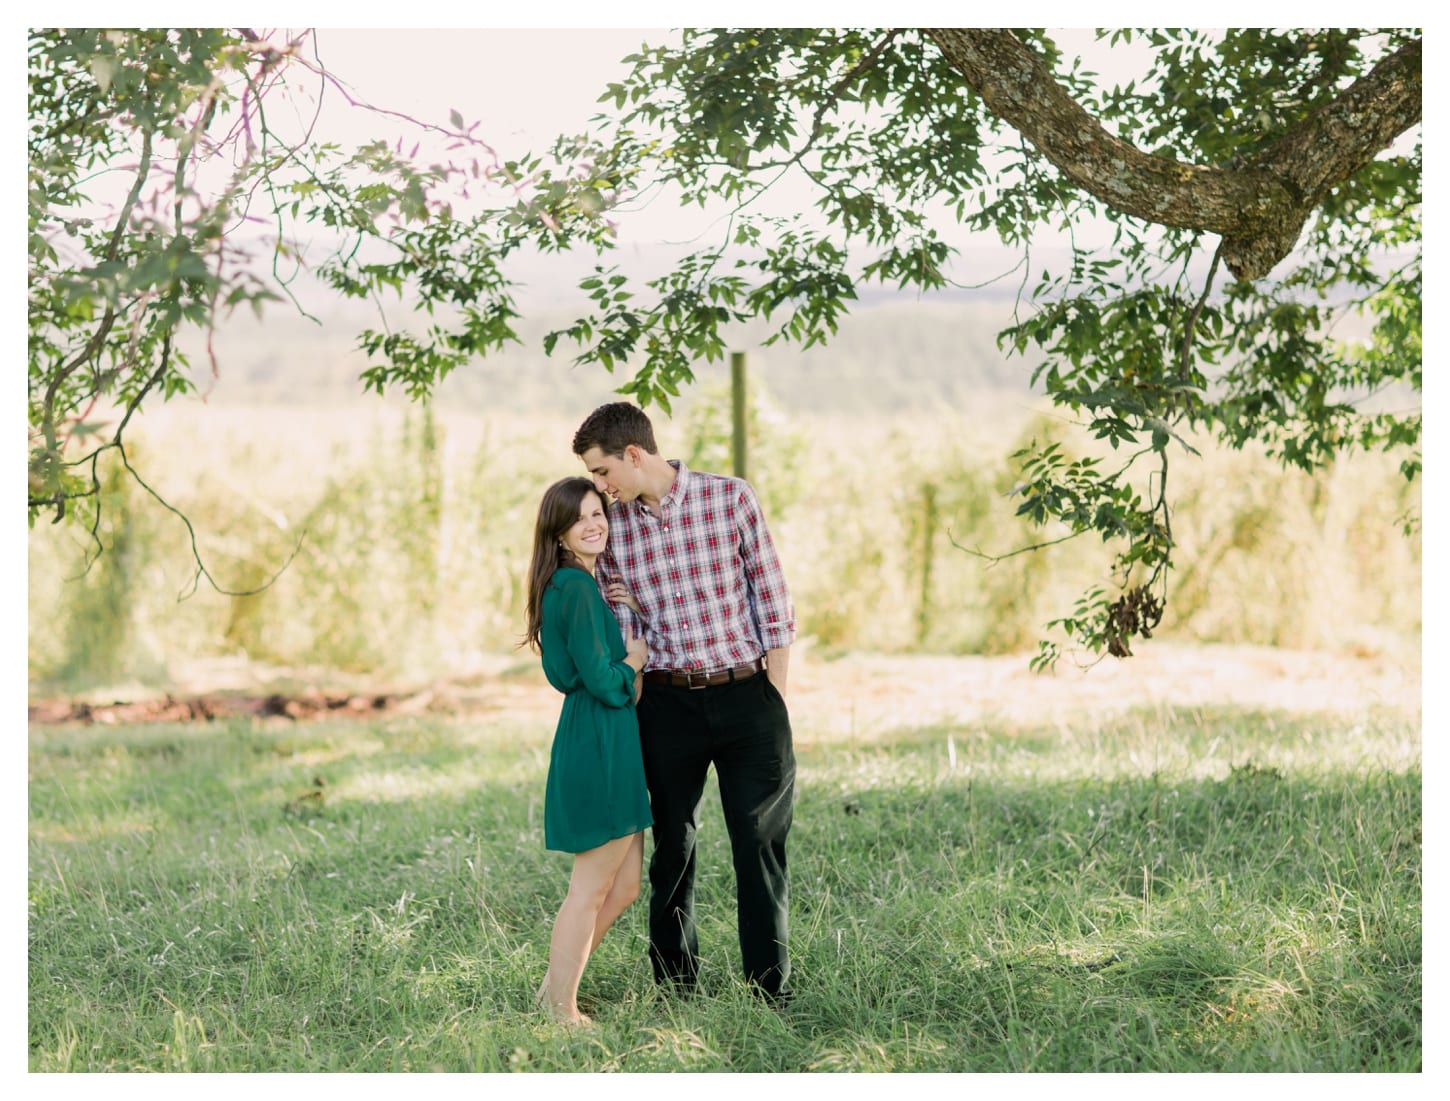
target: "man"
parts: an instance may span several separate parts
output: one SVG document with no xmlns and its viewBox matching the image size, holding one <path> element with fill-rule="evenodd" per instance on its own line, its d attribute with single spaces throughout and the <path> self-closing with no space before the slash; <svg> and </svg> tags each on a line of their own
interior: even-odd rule
<svg viewBox="0 0 1450 1101">
<path fill-rule="evenodd" d="M 707 770 L 713 763 L 732 849 L 737 891 L 739 937 L 745 978 L 773 1005 L 788 999 L 786 840 L 793 814 L 795 763 L 785 696 L 791 644 L 796 636 L 793 607 L 778 556 L 751 485 L 739 479 L 692 471 L 683 462 L 661 458 L 648 416 L 626 401 L 598 407 L 577 431 L 572 445 L 601 490 L 615 497 L 609 511 L 609 543 L 595 564 L 597 577 L 629 638 L 633 608 L 641 616 L 649 653 L 638 710 L 645 769 L 654 820 L 649 913 L 650 953 L 656 981 L 694 989 L 700 959 L 694 915 L 695 839 Z"/>
</svg>

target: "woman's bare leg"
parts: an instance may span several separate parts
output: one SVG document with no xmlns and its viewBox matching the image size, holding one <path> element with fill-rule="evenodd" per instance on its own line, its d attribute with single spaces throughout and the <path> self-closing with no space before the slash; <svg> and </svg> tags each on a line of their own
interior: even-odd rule
<svg viewBox="0 0 1450 1101">
<path fill-rule="evenodd" d="M 617 919 L 639 897 L 641 885 L 643 842 L 643 831 L 632 836 L 629 849 L 616 873 L 609 892 L 600 908 L 597 916 L 589 949 L 590 956 L 596 950 L 606 933 Z"/>
<path fill-rule="evenodd" d="M 573 1023 L 588 1023 L 577 1007 L 577 991 L 587 959 L 592 949 L 595 928 L 602 907 L 609 896 L 619 868 L 631 851 L 634 839 L 627 837 L 613 840 L 592 850 L 576 854 L 567 895 L 556 917 L 551 939 L 549 968 L 540 990 L 544 1004 L 561 1020 Z"/>
</svg>

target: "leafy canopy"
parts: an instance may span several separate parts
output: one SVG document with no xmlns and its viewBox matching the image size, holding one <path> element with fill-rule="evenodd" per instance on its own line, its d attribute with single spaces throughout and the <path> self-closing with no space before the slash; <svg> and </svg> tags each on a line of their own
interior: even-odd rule
<svg viewBox="0 0 1450 1101">
<path fill-rule="evenodd" d="M 1168 459 L 1195 433 L 1237 448 L 1259 441 L 1286 464 L 1310 471 L 1357 447 L 1396 449 L 1406 478 L 1418 475 L 1421 422 L 1420 34 L 1409 30 L 1118 30 L 1098 33 L 1113 48 L 1148 48 L 1142 79 L 1108 88 L 1045 31 L 778 28 L 686 30 L 674 45 L 641 48 L 626 79 L 607 88 L 595 133 L 561 139 L 548 156 L 501 162 L 457 113 L 433 132 L 448 143 L 434 164 L 377 143 L 349 152 L 278 128 L 279 105 L 346 91 L 310 51 L 310 36 L 280 43 L 245 31 L 33 31 L 30 38 L 30 510 L 98 522 L 96 460 L 109 449 L 125 460 L 124 424 L 147 396 L 169 397 L 190 387 L 174 339 L 184 325 L 206 330 L 229 310 L 283 298 L 304 266 L 347 297 L 407 299 L 423 326 L 383 323 L 360 334 L 368 387 L 424 397 L 457 365 L 512 341 L 516 309 L 503 261 L 520 248 L 598 250 L 588 313 L 544 342 L 572 342 L 578 362 L 624 372 L 620 392 L 666 410 L 701 362 L 722 357 L 739 322 L 767 318 L 772 342 L 827 342 L 865 284 L 925 293 L 964 286 L 958 247 L 973 233 L 990 233 L 1020 251 L 1018 309 L 1000 344 L 1041 360 L 1032 377 L 1116 456 L 1072 459 L 1054 445 L 1022 452 L 1018 508 L 1057 542 L 1095 532 L 1114 547 L 1110 580 L 1054 624 L 1092 651 L 1125 655 L 1162 617 L 1174 547 Z M 731 211 L 721 234 L 641 286 L 611 260 L 613 219 L 654 188 Z M 810 186 L 814 211 L 771 211 L 770 190 L 792 177 Z M 333 249 L 318 261 L 291 237 L 304 224 L 324 229 Z M 1073 247 L 1066 266 L 1041 265 L 1033 246 L 1064 235 Z M 1038 664 L 1056 660 L 1056 643 L 1044 642 Z"/>
<path fill-rule="evenodd" d="M 42 515 L 85 523 L 100 554 L 100 459 L 111 454 L 151 493 L 126 451 L 125 428 L 144 402 L 193 391 L 193 373 L 177 342 L 182 333 L 206 335 L 233 311 L 284 302 L 303 310 L 294 290 L 303 279 L 318 278 L 335 293 L 377 302 L 380 321 L 358 338 L 374 359 L 363 378 L 374 391 L 395 385 L 420 398 L 459 364 L 513 339 L 514 300 L 499 267 L 514 250 L 594 242 L 609 229 L 598 213 L 612 203 L 608 165 L 562 179 L 538 160 L 502 162 L 455 110 L 445 126 L 408 121 L 444 146 L 446 156 L 429 163 L 379 141 L 348 151 L 314 138 L 312 128 L 324 97 L 352 97 L 318 59 L 310 32 L 285 41 L 244 30 L 144 30 L 40 29 L 29 33 L 28 229 L 29 415 L 29 509 L 31 524 Z M 423 317 L 447 309 L 449 321 L 418 332 L 392 330 L 382 306 L 389 294 L 409 299 Z M 197 556 L 198 576 L 211 577 Z"/>
</svg>

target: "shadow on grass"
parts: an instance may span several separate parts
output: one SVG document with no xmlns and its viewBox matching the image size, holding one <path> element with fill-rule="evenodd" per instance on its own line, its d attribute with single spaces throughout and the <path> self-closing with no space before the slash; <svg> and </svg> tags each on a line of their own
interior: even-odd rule
<svg viewBox="0 0 1450 1101">
<path fill-rule="evenodd" d="M 251 725 L 55 731 L 32 734 L 30 921 L 32 1069 L 160 1069 L 180 1012 L 211 1023 L 210 1069 L 861 1070 L 1009 1071 L 1416 1070 L 1420 1065 L 1421 785 L 1418 766 L 1393 762 L 1404 731 L 1336 730 L 1320 721 L 1226 713 L 1127 717 L 1119 731 L 913 731 L 871 751 L 828 745 L 803 752 L 791 858 L 795 1004 L 785 1013 L 764 1012 L 739 985 L 730 852 L 714 792 L 706 798 L 699 836 L 698 911 L 707 996 L 682 1004 L 657 996 L 644 961 L 644 906 L 631 909 L 591 963 L 581 995 L 601 1012 L 601 1034 L 563 1044 L 532 1015 L 530 993 L 546 961 L 549 925 L 567 882 L 569 857 L 542 851 L 541 793 L 549 746 L 538 730 L 423 719 L 269 729 Z M 1344 741 L 1360 737 L 1365 761 L 1347 768 Z M 945 734 L 955 738 L 956 762 L 943 755 Z M 1202 759 L 1231 739 L 1211 770 Z M 386 1040 L 407 1033 L 412 1050 Z"/>
</svg>

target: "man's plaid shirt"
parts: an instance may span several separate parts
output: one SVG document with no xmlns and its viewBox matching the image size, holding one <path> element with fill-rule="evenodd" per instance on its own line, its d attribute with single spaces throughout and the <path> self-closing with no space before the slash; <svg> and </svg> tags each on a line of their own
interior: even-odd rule
<svg viewBox="0 0 1450 1101">
<path fill-rule="evenodd" d="M 779 559 L 752 487 L 741 479 L 690 471 L 682 461 L 670 460 L 678 472 L 672 490 L 661 501 L 658 517 L 645 508 L 640 500 L 613 503 L 608 510 L 609 537 L 606 549 L 596 561 L 596 575 L 602 591 L 616 580 L 622 581 L 638 600 L 645 617 L 649 669 L 713 672 L 754 661 L 768 650 L 790 646 L 796 634 L 793 607 Z M 634 615 L 625 604 L 610 605 L 628 638 Z"/>
</svg>

